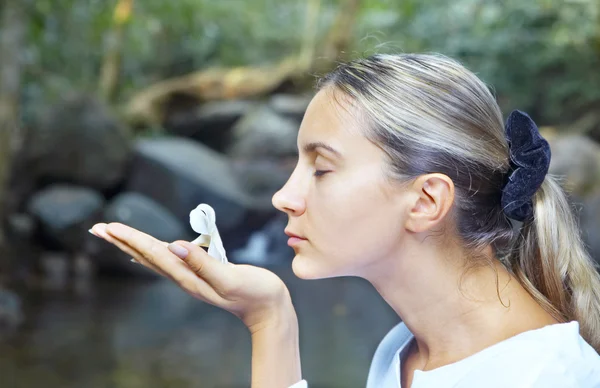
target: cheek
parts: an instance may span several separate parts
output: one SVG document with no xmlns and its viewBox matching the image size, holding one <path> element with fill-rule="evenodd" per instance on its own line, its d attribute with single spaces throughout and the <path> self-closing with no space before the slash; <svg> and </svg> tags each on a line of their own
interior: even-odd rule
<svg viewBox="0 0 600 388">
<path fill-rule="evenodd" d="M 390 250 L 396 245 L 400 237 L 402 220 L 397 216 L 398 212 L 378 188 L 379 183 L 372 179 L 366 179 L 362 181 L 355 179 L 344 179 L 344 186 L 333 183 L 317 188 L 307 203 L 307 211 L 313 245 L 323 265 L 329 264 L 342 272 L 342 267 L 349 271 L 354 267 L 360 266 L 379 259 L 390 254 Z"/>
</svg>

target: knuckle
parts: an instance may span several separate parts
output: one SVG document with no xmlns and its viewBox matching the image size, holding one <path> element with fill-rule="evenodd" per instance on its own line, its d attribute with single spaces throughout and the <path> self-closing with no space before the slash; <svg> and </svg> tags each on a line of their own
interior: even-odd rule
<svg viewBox="0 0 600 388">
<path fill-rule="evenodd" d="M 197 297 L 205 298 L 204 292 L 200 284 L 196 282 L 194 283 L 189 283 L 183 288 L 189 293 L 194 296 Z"/>
<path fill-rule="evenodd" d="M 193 271 L 197 274 L 200 275 L 204 272 L 205 268 L 203 264 L 197 260 L 195 260 L 191 262 L 190 261 L 189 265 L 192 270 Z"/>
<path fill-rule="evenodd" d="M 161 253 L 163 247 L 160 245 L 155 241 L 151 241 L 149 244 L 149 248 L 148 250 L 150 254 L 155 255 Z"/>
<path fill-rule="evenodd" d="M 148 239 L 142 244 L 140 244 L 142 249 L 141 250 L 145 258 L 149 261 L 153 263 L 157 262 L 156 258 L 160 256 L 163 252 L 161 249 L 162 247 L 156 241 L 152 239 Z"/>
</svg>

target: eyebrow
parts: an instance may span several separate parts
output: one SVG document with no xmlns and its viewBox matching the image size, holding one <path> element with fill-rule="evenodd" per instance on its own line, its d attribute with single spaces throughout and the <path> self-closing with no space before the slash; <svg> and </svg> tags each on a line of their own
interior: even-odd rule
<svg viewBox="0 0 600 388">
<path fill-rule="evenodd" d="M 306 153 L 311 153 L 315 151 L 319 148 L 322 148 L 330 152 L 335 155 L 335 156 L 340 157 L 342 156 L 340 152 L 334 149 L 334 148 L 327 144 L 322 142 L 312 142 L 305 145 L 304 144 L 303 151 Z"/>
</svg>

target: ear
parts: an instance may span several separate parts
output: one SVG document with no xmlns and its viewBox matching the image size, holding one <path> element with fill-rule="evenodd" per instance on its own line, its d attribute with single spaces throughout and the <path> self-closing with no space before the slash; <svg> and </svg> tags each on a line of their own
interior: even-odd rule
<svg viewBox="0 0 600 388">
<path fill-rule="evenodd" d="M 450 210 L 454 201 L 455 189 L 453 182 L 449 177 L 443 174 L 436 173 L 423 175 L 417 178 L 410 187 L 414 190 L 416 199 L 412 205 L 406 220 L 406 229 L 415 233 L 425 232 L 431 230 L 440 225 Z"/>
</svg>

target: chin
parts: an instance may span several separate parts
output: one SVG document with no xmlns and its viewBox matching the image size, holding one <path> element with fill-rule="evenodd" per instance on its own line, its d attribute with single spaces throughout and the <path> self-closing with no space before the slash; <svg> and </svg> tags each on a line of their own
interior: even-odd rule
<svg viewBox="0 0 600 388">
<path fill-rule="evenodd" d="M 316 260 L 302 255 L 296 254 L 292 262 L 292 269 L 294 273 L 298 278 L 306 280 L 312 280 L 342 276 L 336 272 L 322 265 L 323 261 Z"/>
</svg>

